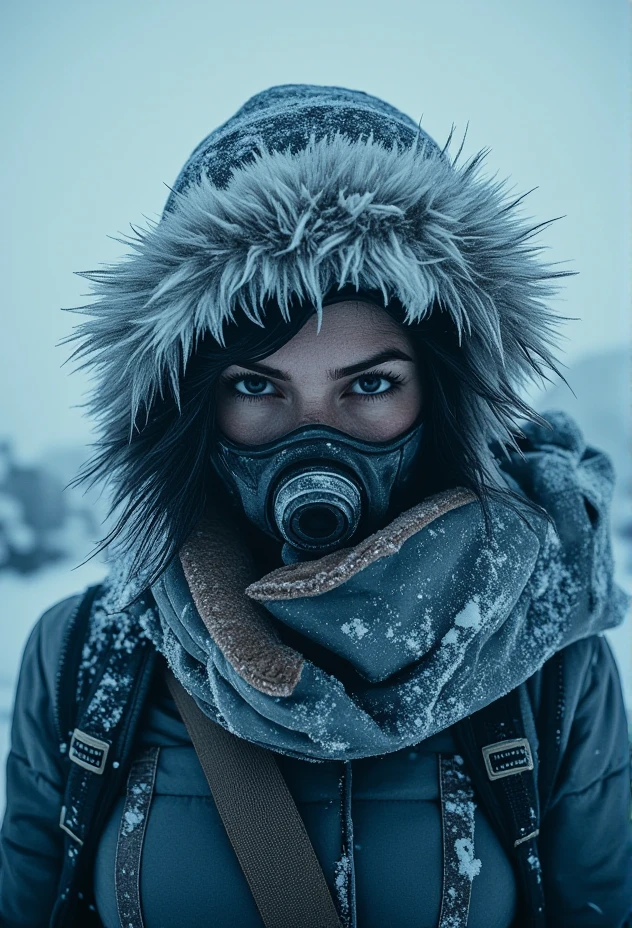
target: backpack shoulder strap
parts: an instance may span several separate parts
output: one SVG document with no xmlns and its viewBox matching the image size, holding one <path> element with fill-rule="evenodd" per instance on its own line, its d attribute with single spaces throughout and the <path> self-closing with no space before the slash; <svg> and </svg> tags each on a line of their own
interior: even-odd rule
<svg viewBox="0 0 632 928">
<path fill-rule="evenodd" d="M 60 732 L 64 738 L 69 737 L 65 753 L 68 773 L 59 825 L 64 833 L 65 845 L 57 899 L 50 924 L 54 928 L 75 924 L 88 926 L 99 925 L 92 897 L 89 869 L 100 833 L 127 771 L 140 716 L 151 681 L 157 652 L 133 618 L 135 609 L 144 611 L 152 606 L 146 599 L 103 624 L 99 637 L 99 647 L 86 654 L 95 638 L 90 633 L 99 605 L 99 588 L 93 589 L 81 601 L 70 625 L 70 634 L 60 662 L 58 682 L 58 712 Z M 90 676 L 79 673 L 83 661 L 90 666 Z M 126 646 L 121 647 L 123 633 Z"/>
<path fill-rule="evenodd" d="M 480 798 L 508 854 L 516 865 L 524 904 L 524 920 L 519 924 L 533 928 L 542 928 L 546 923 L 537 841 L 540 820 L 538 791 L 534 771 L 534 756 L 527 736 L 520 696 L 520 686 L 509 693 L 456 724 L 455 731 L 458 742 L 468 764 L 468 771 Z"/>
<path fill-rule="evenodd" d="M 231 733 L 205 715 L 171 672 L 166 670 L 167 684 L 193 743 L 221 818 L 253 895 L 266 928 L 317 924 L 322 928 L 341 928 L 341 922 L 319 862 L 294 801 L 272 752 Z"/>
</svg>

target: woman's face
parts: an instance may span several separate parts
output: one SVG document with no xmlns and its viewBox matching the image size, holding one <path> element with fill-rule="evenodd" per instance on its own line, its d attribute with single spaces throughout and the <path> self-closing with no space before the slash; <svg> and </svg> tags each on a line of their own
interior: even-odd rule
<svg viewBox="0 0 632 928">
<path fill-rule="evenodd" d="M 389 441 L 411 427 L 421 411 L 423 398 L 418 360 L 410 336 L 387 313 L 377 307 L 358 301 L 347 301 L 324 307 L 321 330 L 317 333 L 317 315 L 312 315 L 297 334 L 278 350 L 261 361 L 226 367 L 220 378 L 217 400 L 217 420 L 220 431 L 234 442 L 253 445 L 269 442 L 303 425 L 320 424 L 338 429 L 354 437 L 370 441 Z"/>
</svg>

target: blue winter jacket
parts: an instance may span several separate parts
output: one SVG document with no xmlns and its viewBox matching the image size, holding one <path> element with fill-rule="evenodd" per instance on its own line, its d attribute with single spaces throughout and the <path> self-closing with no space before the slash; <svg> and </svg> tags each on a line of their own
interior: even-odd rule
<svg viewBox="0 0 632 928">
<path fill-rule="evenodd" d="M 553 796 L 541 824 L 539 846 L 547 907 L 547 925 L 557 928 L 621 928 L 632 906 L 632 838 L 630 830 L 630 777 L 625 714 L 617 668 L 605 637 L 592 635 L 563 650 L 564 717 L 551 719 L 541 695 L 542 671 L 535 674 L 525 685 L 539 731 L 552 724 L 559 725 L 562 760 Z M 154 670 L 154 683 L 143 700 L 145 710 L 138 728 L 133 756 L 148 744 L 162 745 L 154 798 L 146 836 L 141 883 L 148 927 L 178 928 L 182 925 L 257 926 L 261 923 L 212 802 L 188 738 Z M 64 634 L 78 599 L 72 598 L 51 608 L 36 625 L 26 646 L 16 697 L 11 750 L 7 771 L 7 807 L 0 840 L 0 911 L 4 928 L 46 928 L 56 901 L 65 835 L 59 827 L 65 772 L 54 721 L 59 656 Z M 408 751 L 352 762 L 359 928 L 388 925 L 435 925 L 441 889 L 438 807 L 432 754 L 455 751 L 449 730 Z M 341 766 L 333 762 L 324 765 L 279 758 L 333 895 L 341 844 L 338 781 Z M 481 808 L 477 812 L 477 855 L 482 864 L 479 884 L 474 883 L 468 926 L 522 924 L 512 868 Z M 100 838 L 93 871 L 96 900 L 105 926 L 117 925 L 113 893 L 113 846 L 123 804 L 124 785 Z"/>
</svg>

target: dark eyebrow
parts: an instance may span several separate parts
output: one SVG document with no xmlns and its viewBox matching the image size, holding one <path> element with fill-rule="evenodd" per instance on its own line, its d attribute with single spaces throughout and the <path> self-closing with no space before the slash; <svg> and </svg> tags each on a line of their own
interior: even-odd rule
<svg viewBox="0 0 632 928">
<path fill-rule="evenodd" d="M 236 366 L 257 372 L 269 377 L 282 381 L 289 381 L 290 377 L 282 371 L 273 367 L 257 362 L 249 361 L 245 363 L 235 362 Z"/>
<path fill-rule="evenodd" d="M 328 372 L 328 379 L 337 380 L 363 371 L 367 369 L 389 361 L 398 360 L 413 362 L 414 359 L 399 349 L 394 348 L 384 350 L 372 356 L 354 364 L 341 368 L 333 369 Z M 238 366 L 277 380 L 286 382 L 290 380 L 287 374 L 280 370 L 263 363 L 249 361 L 245 363 L 237 363 Z"/>
<path fill-rule="evenodd" d="M 367 369 L 384 363 L 389 361 L 398 360 L 413 362 L 415 360 L 399 349 L 394 348 L 384 350 L 355 364 L 341 368 L 335 369 L 329 372 L 329 378 L 335 380 L 343 378 L 363 371 Z"/>
</svg>

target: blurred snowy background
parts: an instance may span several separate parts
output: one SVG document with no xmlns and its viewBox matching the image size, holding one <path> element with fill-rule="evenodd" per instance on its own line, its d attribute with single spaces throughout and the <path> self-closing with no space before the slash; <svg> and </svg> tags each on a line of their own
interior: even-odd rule
<svg viewBox="0 0 632 928">
<path fill-rule="evenodd" d="M 464 157 L 488 145 L 487 171 L 508 178 L 515 193 L 532 189 L 524 211 L 538 220 L 563 217 L 540 235 L 549 260 L 580 274 L 566 281 L 555 305 L 560 314 L 576 318 L 566 324 L 562 358 L 574 395 L 562 384 L 533 396 L 538 408 L 564 408 L 576 417 L 590 442 L 610 452 L 619 476 L 612 517 L 618 580 L 632 590 L 632 476 L 630 446 L 629 208 L 630 204 L 628 5 L 624 0 L 533 0 L 528 4 L 509 4 L 501 0 L 432 2 L 423 0 L 352 0 L 305 5 L 283 0 L 212 3 L 193 0 L 110 0 L 106 7 L 72 0 L 23 0 L 2 5 L 0 34 L 3 206 L 1 261 L 3 289 L 0 370 L 0 809 L 4 801 L 3 777 L 11 704 L 21 652 L 29 630 L 45 607 L 103 577 L 107 565 L 99 558 L 77 568 L 102 532 L 104 502 L 96 494 L 64 489 L 86 456 L 91 427 L 78 407 L 88 386 L 85 376 L 61 366 L 69 351 L 55 345 L 79 319 L 59 309 L 87 303 L 86 284 L 71 273 L 115 260 L 127 250 L 114 238 L 147 216 L 157 219 L 180 166 L 198 142 L 256 91 L 277 83 L 298 82 L 345 85 L 375 93 L 407 111 L 442 145 L 454 122 L 458 144 L 469 121 Z M 630 619 L 608 635 L 615 649 L 628 705 L 632 711 L 632 636 Z"/>
</svg>

